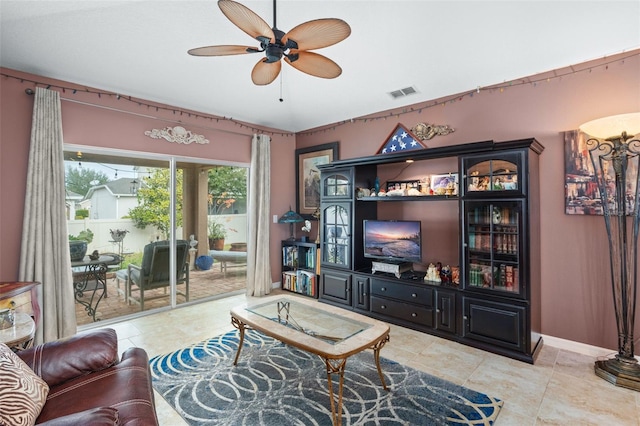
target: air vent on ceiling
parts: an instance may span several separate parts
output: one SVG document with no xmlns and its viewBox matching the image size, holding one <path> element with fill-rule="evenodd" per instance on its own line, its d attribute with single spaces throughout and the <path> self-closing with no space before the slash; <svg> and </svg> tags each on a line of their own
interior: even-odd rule
<svg viewBox="0 0 640 426">
<path fill-rule="evenodd" d="M 409 86 L 411 87 L 408 87 L 397 90 L 390 92 L 389 93 L 390 96 L 395 99 L 405 96 L 407 96 L 418 92 L 417 91 L 413 86 Z"/>
</svg>

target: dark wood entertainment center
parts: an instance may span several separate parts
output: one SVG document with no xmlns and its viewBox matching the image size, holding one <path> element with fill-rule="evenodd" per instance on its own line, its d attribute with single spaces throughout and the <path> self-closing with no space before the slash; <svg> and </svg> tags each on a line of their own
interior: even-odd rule
<svg viewBox="0 0 640 426">
<path fill-rule="evenodd" d="M 545 148 L 533 138 L 501 142 L 486 141 L 336 161 L 319 167 L 321 173 L 320 260 L 320 301 L 351 309 L 366 315 L 533 364 L 542 343 L 540 328 L 539 156 Z M 364 257 L 363 220 L 382 220 L 420 220 L 422 225 L 422 263 L 413 263 L 413 269 L 398 278 L 391 273 L 372 272 L 372 259 Z M 423 277 L 429 264 L 448 265 L 458 273 L 457 282 L 424 281 Z M 428 187 L 428 178 L 444 175 L 457 177 L 457 185 L 445 189 Z M 408 182 L 398 194 L 381 196 L 372 191 L 377 181 L 383 191 L 387 182 Z"/>
</svg>

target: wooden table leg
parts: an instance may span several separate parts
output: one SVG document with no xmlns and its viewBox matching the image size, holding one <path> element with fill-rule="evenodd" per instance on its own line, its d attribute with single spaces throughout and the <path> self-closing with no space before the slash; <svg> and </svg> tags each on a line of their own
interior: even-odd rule
<svg viewBox="0 0 640 426">
<path fill-rule="evenodd" d="M 381 369 L 380 362 L 380 351 L 389 340 L 389 336 L 388 334 L 374 344 L 372 348 L 374 352 L 374 357 L 379 376 L 381 380 L 384 389 L 389 390 L 385 382 L 383 374 Z"/>
<path fill-rule="evenodd" d="M 333 425 L 338 426 L 342 424 L 342 406 L 343 392 L 344 374 L 346 363 L 346 359 L 331 359 L 325 358 L 325 362 L 327 371 L 328 382 L 328 386 Z M 339 375 L 338 394 L 338 399 L 337 408 L 334 400 L 334 396 L 332 378 L 332 374 L 336 373 Z"/>
<path fill-rule="evenodd" d="M 237 351 L 234 362 L 234 366 L 237 365 L 240 354 L 243 344 L 246 326 L 245 324 L 236 318 L 232 316 L 231 318 L 231 322 L 233 326 L 239 330 L 240 337 Z"/>
</svg>

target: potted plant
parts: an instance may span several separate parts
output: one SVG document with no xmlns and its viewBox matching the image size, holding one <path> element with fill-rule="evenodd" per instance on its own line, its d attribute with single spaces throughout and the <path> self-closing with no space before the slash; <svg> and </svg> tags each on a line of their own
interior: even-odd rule
<svg viewBox="0 0 640 426">
<path fill-rule="evenodd" d="M 225 237 L 227 236 L 227 230 L 225 226 L 221 223 L 214 219 L 209 221 L 208 228 L 208 235 L 209 245 L 210 249 L 217 250 L 223 250 Z"/>
<path fill-rule="evenodd" d="M 94 234 L 90 229 L 85 229 L 80 232 L 77 236 L 71 234 L 68 236 L 69 242 L 70 253 L 71 261 L 81 261 L 85 257 L 88 245 L 88 244 L 92 242 Z"/>
</svg>

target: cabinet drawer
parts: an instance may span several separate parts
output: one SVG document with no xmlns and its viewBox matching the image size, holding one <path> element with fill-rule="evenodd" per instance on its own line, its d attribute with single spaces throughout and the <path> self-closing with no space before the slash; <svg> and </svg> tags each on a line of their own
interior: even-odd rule
<svg viewBox="0 0 640 426">
<path fill-rule="evenodd" d="M 383 315 L 395 318 L 430 327 L 433 327 L 433 309 L 428 307 L 424 307 L 387 299 L 371 296 L 371 311 Z"/>
<path fill-rule="evenodd" d="M 433 308 L 433 289 L 426 287 L 408 285 L 401 283 L 396 283 L 373 278 L 371 284 L 371 291 L 372 295 L 392 298 Z"/>
</svg>

